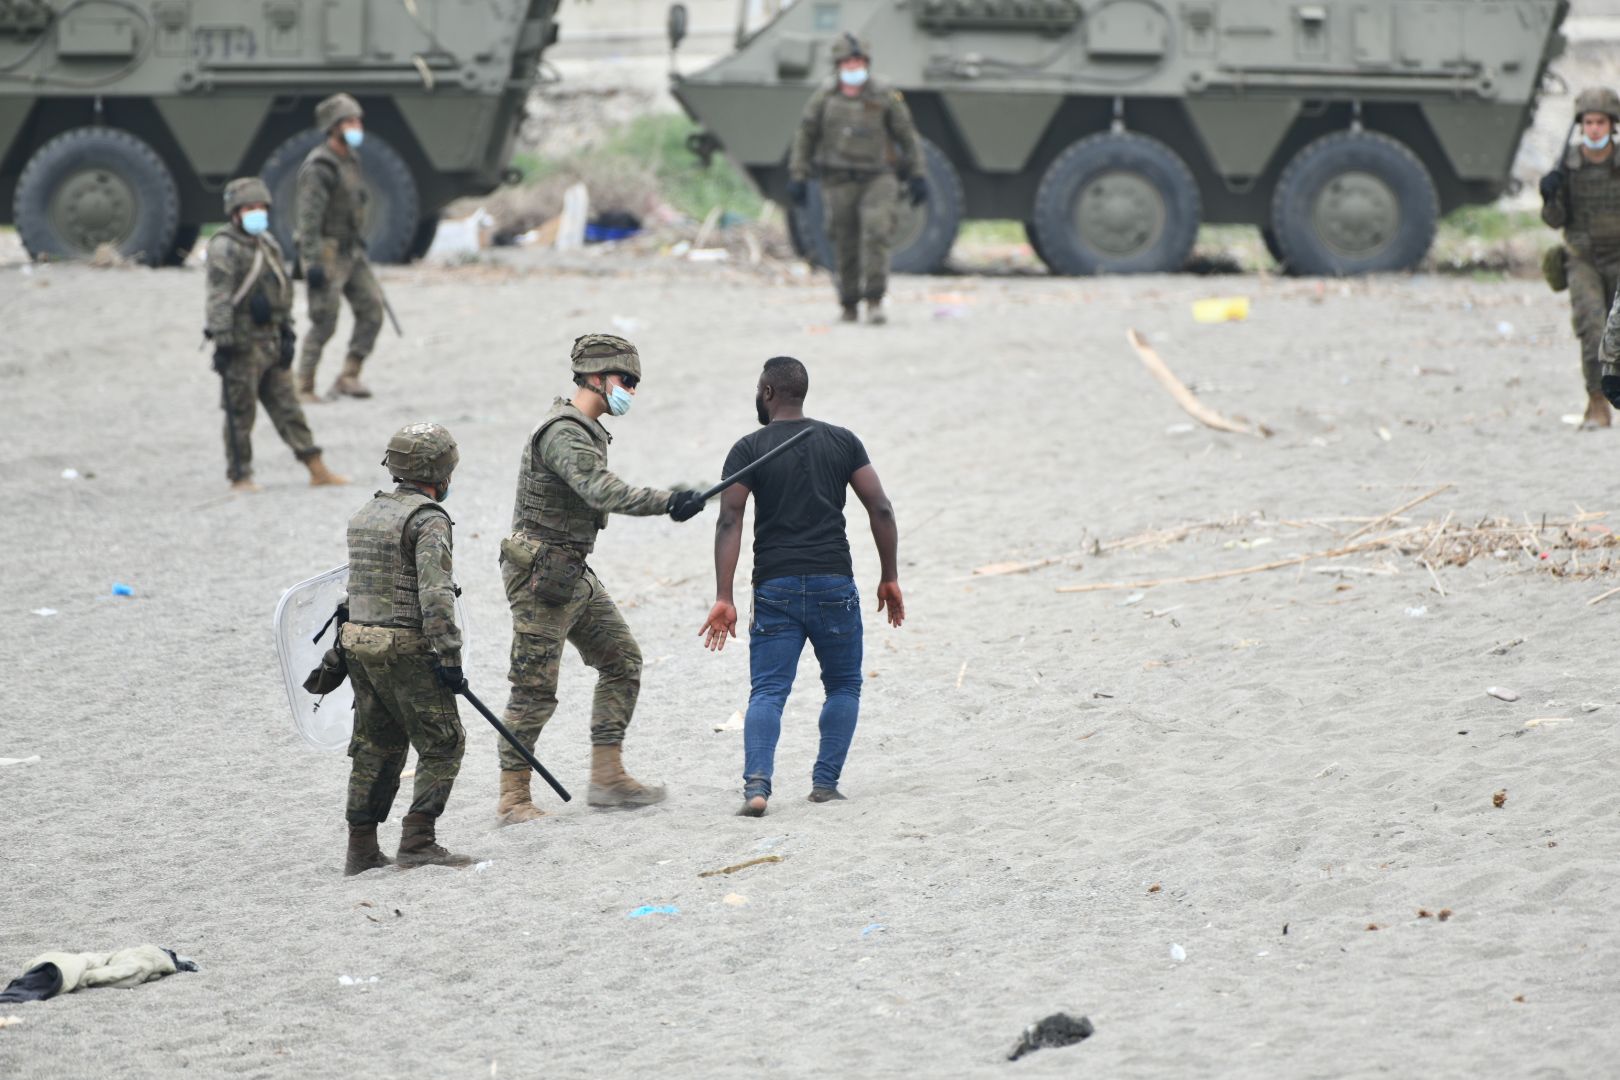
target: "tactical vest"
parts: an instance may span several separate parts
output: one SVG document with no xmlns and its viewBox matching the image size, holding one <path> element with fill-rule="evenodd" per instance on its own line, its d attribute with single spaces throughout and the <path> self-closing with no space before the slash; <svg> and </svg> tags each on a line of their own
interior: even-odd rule
<svg viewBox="0 0 1620 1080">
<path fill-rule="evenodd" d="M 858 96 L 849 97 L 835 89 L 824 91 L 819 120 L 820 133 L 815 154 L 815 164 L 822 170 L 847 170 L 876 173 L 891 169 L 897 161 L 897 155 L 885 121 L 892 93 L 874 84 L 868 84 Z"/>
<path fill-rule="evenodd" d="M 279 337 L 281 323 L 290 321 L 293 298 L 291 282 L 277 243 L 268 233 L 253 238 L 232 224 L 218 233 L 234 245 L 233 257 L 243 269 L 243 276 L 234 288 L 233 296 L 238 298 L 232 308 L 233 332 L 239 341 L 254 337 Z M 251 297 L 262 292 L 270 305 L 271 320 L 263 325 L 256 324 L 251 317 Z"/>
<path fill-rule="evenodd" d="M 1620 170 L 1616 167 L 1620 162 L 1619 157 L 1595 164 L 1580 159 L 1572 164 L 1568 181 L 1567 197 L 1570 210 L 1566 232 L 1567 245 L 1578 255 L 1592 260 L 1610 261 L 1620 257 Z"/>
<path fill-rule="evenodd" d="M 577 423 L 606 454 L 607 444 L 598 427 L 568 401 L 558 398 L 550 412 L 529 438 L 523 453 L 514 508 L 513 531 L 547 542 L 572 546 L 584 553 L 592 551 L 598 532 L 607 526 L 608 515 L 591 507 L 564 479 L 545 466 L 539 451 L 541 439 L 548 429 L 557 423 Z"/>
<path fill-rule="evenodd" d="M 335 176 L 320 227 L 320 237 L 334 239 L 346 246 L 355 242 L 363 235 L 367 196 L 357 152 L 351 150 L 348 159 L 340 158 L 324 140 L 306 158 L 300 168 L 300 174 L 314 168 L 330 169 Z"/>
<path fill-rule="evenodd" d="M 434 512 L 448 516 L 440 505 L 420 491 L 407 489 L 379 493 L 349 520 L 347 536 L 349 556 L 348 600 L 350 621 L 370 625 L 421 628 L 422 622 L 414 551 L 406 551 L 405 534 L 410 521 L 419 513 Z"/>
</svg>

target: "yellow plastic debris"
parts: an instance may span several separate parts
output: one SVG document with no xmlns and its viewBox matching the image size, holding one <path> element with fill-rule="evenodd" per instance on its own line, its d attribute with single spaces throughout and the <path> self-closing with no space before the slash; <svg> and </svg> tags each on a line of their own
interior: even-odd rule
<svg viewBox="0 0 1620 1080">
<path fill-rule="evenodd" d="M 1246 320 L 1249 313 L 1249 298 L 1241 297 L 1219 297 L 1202 299 L 1193 303 L 1192 310 L 1194 321 L 1201 323 L 1214 323 Z"/>
</svg>

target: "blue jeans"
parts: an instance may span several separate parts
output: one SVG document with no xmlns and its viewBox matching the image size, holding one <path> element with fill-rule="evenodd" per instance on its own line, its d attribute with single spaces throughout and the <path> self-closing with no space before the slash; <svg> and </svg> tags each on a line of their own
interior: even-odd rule
<svg viewBox="0 0 1620 1080">
<path fill-rule="evenodd" d="M 773 578 L 755 586 L 750 627 L 751 694 L 745 721 L 745 796 L 770 795 L 775 752 L 780 732 L 782 714 L 795 677 L 806 638 L 815 650 L 826 695 L 819 719 L 820 745 L 812 776 L 813 787 L 835 789 L 851 744 L 858 717 L 861 684 L 862 622 L 858 590 L 851 578 L 832 574 Z"/>
</svg>

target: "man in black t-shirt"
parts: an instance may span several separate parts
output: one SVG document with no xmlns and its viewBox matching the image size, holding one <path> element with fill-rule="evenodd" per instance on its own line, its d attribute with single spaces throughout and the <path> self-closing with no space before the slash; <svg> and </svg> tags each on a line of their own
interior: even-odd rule
<svg viewBox="0 0 1620 1080">
<path fill-rule="evenodd" d="M 881 564 L 878 607 L 896 628 L 904 621 L 904 602 L 897 578 L 897 528 L 893 509 L 860 440 L 850 431 L 803 416 L 808 377 L 804 364 L 790 357 L 776 357 L 766 362 L 757 386 L 756 409 L 763 429 L 739 440 L 728 455 L 722 475 L 729 476 L 810 426 L 816 432 L 722 492 L 716 540 L 717 599 L 700 632 L 710 650 L 719 651 L 734 634 L 738 615 L 732 594 L 748 495 L 755 498 L 753 609 L 750 626 L 751 694 L 745 723 L 744 816 L 762 816 L 767 807 L 781 718 L 806 639 L 814 646 L 827 696 L 820 715 L 820 744 L 809 799 L 818 803 L 842 799 L 837 785 L 857 722 L 861 684 L 862 624 L 843 512 L 847 488 L 853 488 L 868 513 Z"/>
</svg>

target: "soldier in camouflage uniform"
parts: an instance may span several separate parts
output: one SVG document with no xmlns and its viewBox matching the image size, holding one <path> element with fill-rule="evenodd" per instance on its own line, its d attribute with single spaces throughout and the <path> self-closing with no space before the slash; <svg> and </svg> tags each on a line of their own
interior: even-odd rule
<svg viewBox="0 0 1620 1080">
<path fill-rule="evenodd" d="M 1542 219 L 1551 227 L 1564 229 L 1565 263 L 1575 332 L 1580 342 L 1582 366 L 1589 402 L 1581 426 L 1583 430 L 1611 426 L 1611 411 L 1602 389 L 1600 352 L 1611 358 L 1616 354 L 1610 340 L 1618 333 L 1611 314 L 1620 277 L 1620 160 L 1614 142 L 1616 124 L 1620 124 L 1620 98 L 1608 89 L 1587 89 L 1575 98 L 1575 118 L 1581 128 L 1581 138 L 1567 148 L 1559 166 L 1542 178 L 1539 189 L 1543 200 Z"/>
<path fill-rule="evenodd" d="M 818 91 L 806 106 L 791 153 L 789 193 L 796 205 L 805 206 L 812 172 L 819 179 L 827 226 L 836 256 L 835 272 L 843 322 L 857 321 L 859 300 L 867 301 L 869 324 L 886 322 L 882 308 L 902 182 L 914 207 L 927 199 L 926 166 L 920 141 L 902 95 L 869 79 L 870 56 L 866 44 L 848 32 L 835 41 L 832 51 L 837 80 Z"/>
<path fill-rule="evenodd" d="M 292 286 L 280 248 L 268 230 L 271 196 L 265 184 L 257 178 L 239 178 L 227 184 L 223 204 L 230 223 L 211 238 L 207 246 L 206 334 L 215 345 L 214 368 L 222 380 L 222 407 L 226 415 L 225 432 L 227 475 L 234 491 L 251 492 L 261 490 L 252 479 L 251 432 L 260 400 L 278 433 L 308 470 L 312 487 L 347 483 L 327 468 L 296 397 L 288 371 L 297 344 L 292 324 Z"/>
<path fill-rule="evenodd" d="M 668 514 L 680 522 L 698 514 L 703 505 L 696 493 L 629 486 L 606 467 L 610 435 L 598 420 L 605 412 L 618 417 L 628 411 L 642 373 L 637 349 L 617 336 L 593 334 L 577 338 L 571 353 L 576 390 L 571 400 L 559 398 L 525 444 L 518 481 L 512 534 L 501 543 L 500 565 L 514 626 L 509 678 L 512 688 L 504 722 L 529 750 L 553 713 L 564 643 L 572 643 L 586 663 L 598 672 L 591 722 L 592 762 L 588 803 L 600 807 L 638 807 L 663 800 L 663 787 L 641 784 L 624 771 L 621 746 L 639 694 L 642 655 L 621 613 L 586 560 L 611 513 L 645 516 Z M 500 797 L 496 811 L 503 824 L 542 817 L 530 799 L 530 768 L 510 745 L 500 746 Z"/>
<path fill-rule="evenodd" d="M 398 484 L 393 492 L 379 492 L 349 520 L 347 537 L 349 557 L 347 616 L 338 637 L 354 688 L 354 730 L 348 753 L 352 760 L 346 812 L 350 833 L 345 872 L 350 875 L 391 863 L 378 847 L 377 828 L 392 808 L 409 746 L 418 756 L 412 803 L 405 817 L 397 858 L 400 865 L 466 865 L 471 859 L 450 853 L 436 843 L 435 822 L 444 809 L 463 755 L 465 738 L 454 695 L 465 686 L 461 666 L 461 636 L 455 621 L 451 521 L 441 505 L 458 461 L 458 448 L 447 429 L 425 422 L 404 427 L 389 440 L 384 463 Z"/>
<path fill-rule="evenodd" d="M 297 246 L 308 289 L 308 303 L 311 326 L 305 337 L 298 365 L 298 389 L 302 400 L 316 402 L 315 374 L 323 349 L 336 330 L 342 299 L 348 299 L 355 321 L 342 371 L 329 394 L 368 398 L 372 394 L 359 380 L 362 365 L 373 349 L 383 321 L 383 294 L 367 259 L 363 238 L 367 195 L 358 153 L 363 141 L 362 110 L 358 102 L 347 94 L 337 94 L 322 101 L 316 108 L 316 126 L 328 135 L 305 159 L 297 175 Z"/>
</svg>

